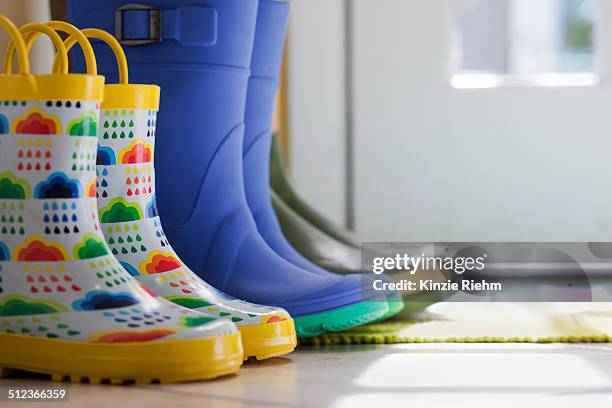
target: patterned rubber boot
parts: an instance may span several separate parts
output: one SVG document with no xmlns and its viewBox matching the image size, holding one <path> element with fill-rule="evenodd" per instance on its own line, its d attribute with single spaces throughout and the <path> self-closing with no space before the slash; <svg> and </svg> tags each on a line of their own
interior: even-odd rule
<svg viewBox="0 0 612 408">
<path fill-rule="evenodd" d="M 96 201 L 95 168 L 99 106 L 102 96 L 104 77 L 90 75 L 57 74 L 37 76 L 0 75 L 0 374 L 5 377 L 14 369 L 50 374 L 54 380 L 125 382 L 170 382 L 206 379 L 236 372 L 244 360 L 239 331 L 229 320 L 212 318 L 157 298 L 125 270 L 111 253 L 100 228 Z"/>
<path fill-rule="evenodd" d="M 155 180 L 153 159 L 156 118 L 159 102 L 159 87 L 148 85 L 107 85 L 102 110 L 99 134 L 98 167 L 98 201 L 103 232 L 114 254 L 125 268 L 140 282 L 160 296 L 179 305 L 196 310 L 212 317 L 227 317 L 241 329 L 245 358 L 253 356 L 260 359 L 287 354 L 294 350 L 297 340 L 293 319 L 281 308 L 257 305 L 236 299 L 219 291 L 201 279 L 186 266 L 175 253 L 164 233 L 155 205 Z"/>
<path fill-rule="evenodd" d="M 68 18 L 77 25 L 114 31 L 126 46 L 125 51 L 130 63 L 130 77 L 140 83 L 160 85 L 164 105 L 158 115 L 156 145 L 156 199 L 166 235 L 183 261 L 199 276 L 225 293 L 254 303 L 278 306 L 288 311 L 294 320 L 298 336 L 313 336 L 329 331 L 340 331 L 373 321 L 389 310 L 384 294 L 371 290 L 371 282 L 363 276 L 318 275 L 293 265 L 271 249 L 260 235 L 246 200 L 243 176 L 243 141 L 245 104 L 259 0 L 148 0 L 146 5 L 136 5 L 128 0 L 66 0 Z M 106 78 L 117 78 L 117 65 L 109 58 L 101 58 L 100 67 Z M 98 55 L 109 55 L 102 45 L 95 48 Z"/>
</svg>

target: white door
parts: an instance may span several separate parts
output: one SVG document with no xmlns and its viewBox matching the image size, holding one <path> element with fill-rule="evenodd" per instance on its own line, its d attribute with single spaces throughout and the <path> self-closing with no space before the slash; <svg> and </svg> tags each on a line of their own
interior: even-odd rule
<svg viewBox="0 0 612 408">
<path fill-rule="evenodd" d="M 355 0 L 342 2 L 345 17 L 336 22 L 341 27 L 349 21 L 351 51 L 343 69 L 350 76 L 350 114 L 342 116 L 349 135 L 324 134 L 328 146 L 330 138 L 352 155 L 342 180 L 351 183 L 349 199 L 335 204 L 345 209 L 339 216 L 349 215 L 364 240 L 391 241 L 612 241 L 612 101 L 611 74 L 612 2 L 602 0 L 447 0 Z M 567 7 L 578 7 L 586 20 L 595 19 L 591 53 L 569 56 L 556 54 L 560 41 L 572 43 L 563 25 Z M 309 176 L 308 166 L 297 161 L 298 184 L 316 205 L 318 179 Z M 292 129 L 300 118 L 314 117 L 317 107 L 302 100 L 301 113 L 292 119 Z M 307 149 L 292 153 L 292 157 L 316 157 L 317 137 Z M 499 75 L 458 75 L 473 70 L 492 70 Z M 305 141 L 306 134 L 292 132 L 292 138 Z M 324 60 L 319 60 L 322 72 L 330 69 Z M 289 89 L 298 89 L 295 75 Z M 587 28 L 573 27 L 580 35 Z M 292 32 L 304 41 L 305 33 Z M 302 6 L 311 0 L 294 0 Z M 316 93 L 312 80 L 309 92 Z"/>
</svg>

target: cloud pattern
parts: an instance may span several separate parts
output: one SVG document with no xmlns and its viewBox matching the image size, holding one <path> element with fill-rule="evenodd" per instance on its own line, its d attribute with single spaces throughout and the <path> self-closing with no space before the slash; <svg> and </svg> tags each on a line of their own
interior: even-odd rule
<svg viewBox="0 0 612 408">
<path fill-rule="evenodd" d="M 139 303 L 137 299 L 132 294 L 125 292 L 120 292 L 116 293 L 105 291 L 92 291 L 87 293 L 83 299 L 77 300 L 72 303 L 73 310 L 82 311 L 102 310 L 120 308 L 135 305 Z"/>
<path fill-rule="evenodd" d="M 171 335 L 176 333 L 176 331 L 171 329 L 154 329 L 156 330 L 142 331 L 138 332 L 134 331 L 121 331 L 105 334 L 93 341 L 97 343 L 118 343 L 137 342 L 154 341 Z"/>
<path fill-rule="evenodd" d="M 5 115 L 0 114 L 0 134 L 5 134 L 9 133 L 10 129 L 10 127 L 9 123 Z"/>
<path fill-rule="evenodd" d="M 98 147 L 96 163 L 98 165 L 112 165 L 116 164 L 116 159 L 115 154 L 112 148 L 107 146 L 103 147 L 102 145 Z"/>
<path fill-rule="evenodd" d="M 127 272 L 132 276 L 139 276 L 140 274 L 136 268 L 129 263 L 128 262 L 120 261 L 120 263 Z"/>
<path fill-rule="evenodd" d="M 140 264 L 140 269 L 143 274 L 154 274 L 166 272 L 174 270 L 179 268 L 182 266 L 180 261 L 171 254 L 158 251 L 152 251 L 147 260 L 146 260 Z"/>
<path fill-rule="evenodd" d="M 11 260 L 10 251 L 8 248 L 8 246 L 2 242 L 0 242 L 0 261 L 9 261 Z"/>
<path fill-rule="evenodd" d="M 67 133 L 72 136 L 97 136 L 98 124 L 94 113 L 88 112 L 82 115 L 81 118 L 72 120 L 68 125 L 67 129 Z"/>
<path fill-rule="evenodd" d="M 74 248 L 74 253 L 75 259 L 88 259 L 100 257 L 108 254 L 108 249 L 105 241 L 101 239 L 94 234 L 86 234 L 81 243 L 77 244 Z"/>
<path fill-rule="evenodd" d="M 5 199 L 24 199 L 29 198 L 31 188 L 26 180 L 18 179 L 9 172 L 4 172 L 0 174 L 0 198 Z"/>
<path fill-rule="evenodd" d="M 78 180 L 70 179 L 63 173 L 59 172 L 56 172 L 51 174 L 47 180 L 39 183 L 36 187 L 34 193 L 34 197 L 40 199 L 63 198 L 78 198 L 82 196 L 82 188 Z"/>
<path fill-rule="evenodd" d="M 152 154 L 151 149 L 149 145 L 141 141 L 136 141 L 127 148 L 122 150 L 119 155 L 119 163 L 124 164 L 147 163 L 152 162 Z"/>
<path fill-rule="evenodd" d="M 3 302 L 0 302 L 0 316 L 14 316 L 33 315 L 55 313 L 67 311 L 67 308 L 49 301 L 33 300 L 21 295 L 15 295 L 5 298 Z"/>
<path fill-rule="evenodd" d="M 23 119 L 17 121 L 15 128 L 15 133 L 20 134 L 58 134 L 59 127 L 59 120 L 52 116 L 46 116 L 40 111 L 35 109 L 27 113 Z"/>
<path fill-rule="evenodd" d="M 88 183 L 86 189 L 86 196 L 91 198 L 95 198 L 97 196 L 96 193 L 96 179 L 94 179 Z"/>
<path fill-rule="evenodd" d="M 146 214 L 148 218 L 153 218 L 158 216 L 158 213 L 155 196 L 154 195 L 152 199 L 149 203 L 146 208 Z"/>
<path fill-rule="evenodd" d="M 43 239 L 39 237 L 31 237 L 23 246 L 15 248 L 15 257 L 17 261 L 48 261 L 52 262 L 69 260 L 65 250 L 60 245 L 52 243 L 48 243 Z"/>
<path fill-rule="evenodd" d="M 142 210 L 138 204 L 128 202 L 122 198 L 113 199 L 106 208 L 101 210 L 101 222 L 106 223 L 125 222 L 141 220 L 143 217 Z"/>
</svg>

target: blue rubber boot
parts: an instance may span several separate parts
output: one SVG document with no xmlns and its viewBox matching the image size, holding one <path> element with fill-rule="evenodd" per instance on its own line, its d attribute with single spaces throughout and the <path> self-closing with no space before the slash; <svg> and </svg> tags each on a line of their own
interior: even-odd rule
<svg viewBox="0 0 612 408">
<path fill-rule="evenodd" d="M 325 275 L 330 273 L 307 260 L 292 247 L 284 236 L 271 203 L 269 179 L 271 141 L 272 143 L 271 128 L 275 98 L 279 83 L 279 75 L 285 39 L 289 6 L 286 2 L 271 0 L 260 0 L 259 5 L 251 65 L 251 75 L 249 80 L 246 104 L 244 145 L 243 156 L 245 190 L 248 204 L 253 215 L 260 234 L 271 248 L 282 257 L 293 264 L 314 273 Z"/>
<path fill-rule="evenodd" d="M 259 5 L 251 65 L 251 74 L 248 85 L 245 119 L 245 129 L 243 158 L 245 190 L 248 204 L 253 215 L 259 232 L 269 246 L 284 259 L 301 268 L 319 275 L 328 276 L 332 273 L 311 262 L 293 248 L 284 235 L 272 205 L 270 194 L 270 159 L 272 138 L 271 129 L 275 98 L 279 84 L 279 76 L 286 34 L 287 20 L 290 7 L 286 2 L 274 0 L 260 0 Z M 382 318 L 390 317 L 400 312 L 405 304 L 398 293 L 386 293 L 389 300 L 389 310 Z"/>
<path fill-rule="evenodd" d="M 328 331 L 339 331 L 378 319 L 389 310 L 384 297 L 367 289 L 370 285 L 358 276 L 319 275 L 297 267 L 277 255 L 260 236 L 245 197 L 242 160 L 245 103 L 258 4 L 258 0 L 148 0 L 149 10 L 141 5 L 127 6 L 125 0 L 67 0 L 69 20 L 78 27 L 94 27 L 113 32 L 123 41 L 130 66 L 131 83 L 157 83 L 162 89 L 160 113 L 158 117 L 155 162 L 159 213 L 169 241 L 187 265 L 208 282 L 236 297 L 257 303 L 281 306 L 294 316 L 298 335 L 311 336 Z M 117 79 L 117 69 L 109 51 L 96 44 L 100 72 L 111 82 Z"/>
</svg>

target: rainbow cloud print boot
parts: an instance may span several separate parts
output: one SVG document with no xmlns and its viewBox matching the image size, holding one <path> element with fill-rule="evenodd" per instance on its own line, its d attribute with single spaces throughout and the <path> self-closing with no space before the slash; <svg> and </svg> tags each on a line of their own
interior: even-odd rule
<svg viewBox="0 0 612 408">
<path fill-rule="evenodd" d="M 390 309 L 383 293 L 372 293 L 371 286 L 365 277 L 354 275 L 317 274 L 299 267 L 284 259 L 271 249 L 260 234 L 246 199 L 243 170 L 244 113 L 258 7 L 258 0 L 148 0 L 146 5 L 135 6 L 127 0 L 66 0 L 69 20 L 80 27 L 94 27 L 117 33 L 126 46 L 125 51 L 130 63 L 130 75 L 134 81 L 161 85 L 162 103 L 157 122 L 156 180 L 156 199 L 165 232 L 180 257 L 197 275 L 224 292 L 250 302 L 280 306 L 292 315 L 299 336 L 313 336 L 329 331 L 339 331 L 370 322 L 385 315 Z M 105 58 L 101 68 L 107 78 L 117 79 L 117 66 Z M 108 54 L 108 50 L 95 46 L 99 56 Z M 160 32 L 153 30 L 159 23 L 163 27 Z"/>
<path fill-rule="evenodd" d="M 62 58 L 61 74 L 30 76 L 25 46 L 15 29 L 6 19 L 0 17 L 0 23 L 11 32 L 19 56 L 20 75 L 0 75 L 0 373 L 7 376 L 13 368 L 49 374 L 55 379 L 106 381 L 114 383 L 159 381 L 168 382 L 204 379 L 237 372 L 243 359 L 240 336 L 235 325 L 228 320 L 212 318 L 159 299 L 130 276 L 111 253 L 100 229 L 95 194 L 95 163 L 99 114 L 99 104 L 102 100 L 104 78 L 96 75 L 95 61 L 90 44 L 80 32 L 65 23 L 48 23 L 53 29 L 63 30 L 78 38 L 88 60 L 88 75 L 67 74 L 66 50 L 54 30 L 50 33 Z M 21 30 L 26 33 L 34 29 L 44 31 L 49 26 L 27 25 Z M 5 67 L 10 67 L 10 56 Z"/>
<path fill-rule="evenodd" d="M 260 359 L 286 354 L 294 350 L 297 340 L 293 320 L 283 309 L 247 303 L 222 293 L 202 280 L 183 264 L 172 248 L 164 233 L 155 205 L 155 180 L 153 159 L 156 118 L 159 102 L 159 87 L 152 85 L 128 85 L 125 57 L 121 54 L 122 75 L 121 84 L 105 86 L 105 98 L 102 104 L 97 161 L 97 193 L 102 230 L 113 253 L 121 263 L 137 280 L 163 298 L 212 317 L 224 317 L 235 323 L 241 331 L 245 357 L 253 356 Z M 105 40 L 120 50 L 120 45 L 113 37 L 102 31 L 94 29 L 85 29 L 83 33 Z"/>
</svg>

